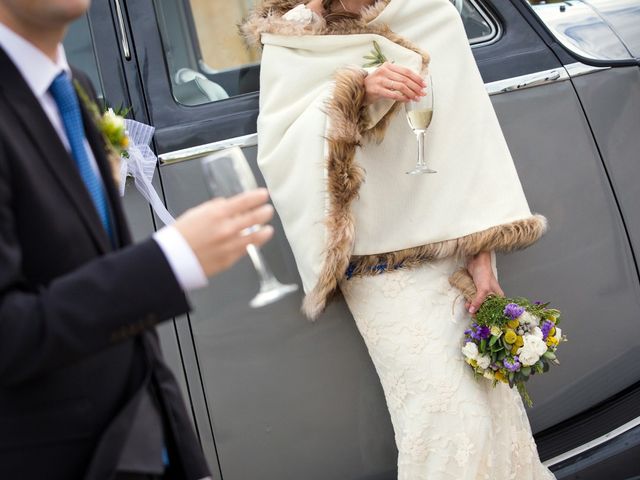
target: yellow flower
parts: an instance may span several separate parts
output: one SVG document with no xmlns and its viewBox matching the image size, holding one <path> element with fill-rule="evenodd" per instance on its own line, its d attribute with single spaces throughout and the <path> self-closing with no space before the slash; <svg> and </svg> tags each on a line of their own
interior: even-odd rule
<svg viewBox="0 0 640 480">
<path fill-rule="evenodd" d="M 516 319 L 512 320 L 511 320 L 506 324 L 512 329 L 517 329 L 520 324 L 518 320 Z"/>
<path fill-rule="evenodd" d="M 516 355 L 517 354 L 520 347 L 519 347 L 516 345 L 514 345 L 511 350 L 511 354 L 514 355 Z"/>
<path fill-rule="evenodd" d="M 554 325 L 557 321 L 557 316 L 553 315 L 549 316 L 548 315 L 547 320 L 548 320 L 554 323 Z"/>
<path fill-rule="evenodd" d="M 125 134 L 121 139 L 120 146 L 121 144 L 121 148 L 126 149 L 129 145 L 129 139 Z"/>
<path fill-rule="evenodd" d="M 498 327 L 494 325 L 494 326 L 491 327 L 490 331 L 492 336 L 500 337 L 502 333 L 502 330 Z"/>
<path fill-rule="evenodd" d="M 556 328 L 555 326 L 550 330 L 548 335 L 553 337 L 554 335 L 555 337 L 556 332 Z"/>
<path fill-rule="evenodd" d="M 509 344 L 513 344 L 515 343 L 517 339 L 517 335 L 515 331 L 511 329 L 507 329 L 504 337 L 505 341 Z"/>
<path fill-rule="evenodd" d="M 495 379 L 504 383 L 508 383 L 508 380 L 506 376 L 500 371 L 496 371 L 494 375 Z"/>
<path fill-rule="evenodd" d="M 555 337 L 553 337 L 549 336 L 547 340 L 546 344 L 551 347 L 558 345 L 558 339 Z"/>
<path fill-rule="evenodd" d="M 517 338 L 515 344 L 518 347 L 522 347 L 524 345 L 524 341 L 522 336 L 517 336 Z"/>
</svg>

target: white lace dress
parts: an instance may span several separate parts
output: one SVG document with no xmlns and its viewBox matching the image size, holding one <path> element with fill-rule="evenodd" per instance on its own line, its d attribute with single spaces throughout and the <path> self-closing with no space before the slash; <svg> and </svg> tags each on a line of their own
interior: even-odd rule
<svg viewBox="0 0 640 480">
<path fill-rule="evenodd" d="M 468 327 L 469 317 L 464 308 L 464 301 L 449 284 L 448 276 L 459 267 L 454 259 L 445 259 L 410 270 L 401 270 L 376 276 L 358 277 L 343 281 L 340 287 L 367 347 L 382 384 L 395 433 L 398 450 L 398 479 L 403 480 L 544 480 L 556 478 L 540 462 L 526 413 L 518 392 L 503 384 L 493 388 L 490 381 L 476 378 L 463 360 L 461 350 L 463 331 Z"/>
<path fill-rule="evenodd" d="M 381 382 L 394 429 L 398 453 L 398 480 L 548 480 L 556 478 L 540 461 L 520 395 L 503 384 L 493 388 L 491 382 L 482 379 L 477 380 L 463 360 L 461 350 L 463 332 L 469 325 L 469 317 L 464 308 L 464 299 L 449 285 L 448 278 L 459 266 L 454 259 L 445 259 L 410 270 L 400 270 L 375 276 L 355 277 L 341 282 L 340 287 L 367 347 Z M 284 15 L 285 20 L 308 23 L 318 18 L 316 14 L 302 4 Z"/>
</svg>

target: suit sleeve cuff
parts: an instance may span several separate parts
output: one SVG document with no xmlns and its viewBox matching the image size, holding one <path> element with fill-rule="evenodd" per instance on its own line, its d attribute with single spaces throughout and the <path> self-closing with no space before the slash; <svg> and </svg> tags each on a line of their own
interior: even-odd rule
<svg viewBox="0 0 640 480">
<path fill-rule="evenodd" d="M 204 271 L 194 252 L 179 231 L 174 226 L 166 226 L 154 234 L 153 237 L 164 254 L 181 288 L 186 292 L 202 288 L 208 285 L 208 280 Z"/>
</svg>

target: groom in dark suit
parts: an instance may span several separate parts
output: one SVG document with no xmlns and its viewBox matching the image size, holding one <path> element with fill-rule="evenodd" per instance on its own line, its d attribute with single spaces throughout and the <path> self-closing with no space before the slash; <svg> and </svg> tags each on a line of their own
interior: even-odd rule
<svg viewBox="0 0 640 480">
<path fill-rule="evenodd" d="M 83 75 L 69 70 L 61 44 L 68 23 L 84 13 L 90 0 L 0 0 L 0 480 L 202 479 L 210 475 L 175 381 L 162 359 L 154 325 L 189 310 L 184 291 L 205 286 L 208 277 L 228 267 L 244 254 L 247 243 L 264 244 L 272 234 L 270 226 L 245 237 L 240 233 L 248 226 L 269 221 L 273 213 L 263 189 L 230 199 L 207 202 L 191 210 L 146 241 L 132 245 L 109 168 L 105 144 L 72 85 L 77 79 L 91 95 L 92 89 Z"/>
</svg>

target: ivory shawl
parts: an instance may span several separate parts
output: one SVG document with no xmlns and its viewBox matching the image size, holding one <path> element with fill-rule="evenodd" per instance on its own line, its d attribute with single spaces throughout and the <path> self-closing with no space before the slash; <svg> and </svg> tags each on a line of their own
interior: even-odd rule
<svg viewBox="0 0 640 480">
<path fill-rule="evenodd" d="M 484 250 L 507 251 L 527 247 L 541 237 L 547 227 L 544 217 L 531 214 L 505 140 L 468 43 L 459 13 L 449 0 L 379 0 L 357 20 L 348 20 L 329 26 L 319 17 L 302 24 L 281 18 L 300 1 L 268 0 L 256 9 L 241 29 L 250 42 L 262 45 L 258 161 L 293 252 L 306 295 L 302 310 L 311 318 L 317 317 L 345 274 L 369 275 L 400 267 L 406 268 L 435 259 L 455 255 L 472 255 Z M 404 173 L 416 163 L 417 140 L 407 124 L 401 105 L 387 100 L 368 107 L 364 106 L 364 56 L 370 53 L 376 40 L 388 60 L 419 73 L 429 69 L 435 94 L 433 119 L 426 136 L 426 160 L 438 174 L 410 176 Z"/>
</svg>

